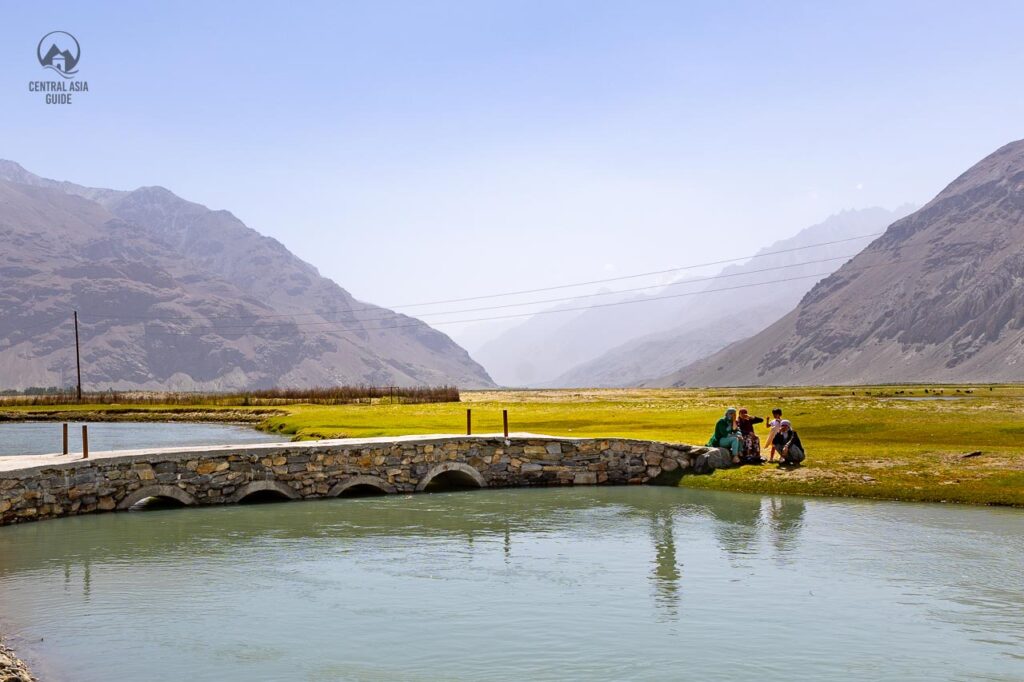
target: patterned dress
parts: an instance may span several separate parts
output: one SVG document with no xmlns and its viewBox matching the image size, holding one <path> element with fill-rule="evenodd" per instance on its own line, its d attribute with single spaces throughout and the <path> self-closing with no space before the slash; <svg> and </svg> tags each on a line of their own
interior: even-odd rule
<svg viewBox="0 0 1024 682">
<path fill-rule="evenodd" d="M 740 429 L 743 446 L 742 459 L 746 461 L 760 461 L 761 446 L 760 440 L 754 431 L 754 425 L 763 422 L 763 417 L 739 417 L 738 424 Z"/>
</svg>

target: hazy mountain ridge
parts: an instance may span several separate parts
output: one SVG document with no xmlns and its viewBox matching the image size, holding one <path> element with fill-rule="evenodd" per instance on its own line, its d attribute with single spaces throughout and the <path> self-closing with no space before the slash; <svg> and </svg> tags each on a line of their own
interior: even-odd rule
<svg viewBox="0 0 1024 682">
<path fill-rule="evenodd" d="M 182 199 L 163 188 L 148 187 L 130 192 L 89 188 L 36 177 L 13 162 L 0 162 L 0 284 L 0 382 L 9 387 L 67 383 L 74 366 L 70 310 L 78 307 L 83 323 L 83 381 L 93 387 L 211 389 L 346 383 L 493 385 L 485 371 L 448 337 L 407 316 L 358 301 L 272 239 L 258 234 L 226 211 L 214 211 Z"/>
<path fill-rule="evenodd" d="M 641 296 L 624 294 L 580 298 L 562 303 L 546 310 L 566 312 L 543 312 L 530 317 L 483 345 L 474 353 L 474 357 L 484 365 L 499 384 L 511 386 L 536 386 L 548 381 L 564 368 L 599 355 L 607 349 L 630 339 L 638 326 L 645 324 L 645 318 L 651 314 L 652 308 L 664 302 L 656 302 L 579 310 L 588 306 L 604 305 L 617 301 L 638 300 Z M 608 325 L 611 310 L 616 311 L 614 324 Z"/>
<path fill-rule="evenodd" d="M 691 362 L 715 353 L 730 342 L 746 338 L 774 321 L 775 317 L 766 310 L 753 310 L 725 316 L 713 322 L 695 324 L 643 336 L 611 349 L 599 357 L 581 364 L 548 383 L 547 387 L 619 387 L 640 386 Z"/>
<path fill-rule="evenodd" d="M 536 315 L 480 347 L 474 355 L 500 384 L 550 387 L 631 386 L 654 380 L 765 328 L 791 309 L 816 280 L 839 267 L 843 260 L 859 251 L 867 239 L 803 248 L 812 245 L 877 233 L 913 209 L 907 205 L 891 211 L 879 208 L 844 211 L 760 250 L 757 257 L 742 263 L 728 265 L 714 276 L 682 279 L 649 292 L 587 297 L 561 304 L 566 309 L 627 300 L 631 303 L 570 312 Z M 708 256 L 708 261 L 751 252 L 752 246 L 740 244 Z"/>
<path fill-rule="evenodd" d="M 889 381 L 1020 381 L 1024 376 L 1024 140 L 1001 147 L 957 178 L 921 210 L 894 224 L 852 261 L 812 289 L 792 312 L 763 332 L 664 379 L 662 383 L 681 385 L 864 383 Z"/>
</svg>

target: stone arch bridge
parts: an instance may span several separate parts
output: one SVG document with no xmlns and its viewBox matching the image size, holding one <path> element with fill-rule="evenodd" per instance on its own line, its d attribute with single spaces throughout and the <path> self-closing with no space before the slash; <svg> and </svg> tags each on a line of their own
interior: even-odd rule
<svg viewBox="0 0 1024 682">
<path fill-rule="evenodd" d="M 631 439 L 575 439 L 515 433 L 507 439 L 499 436 L 415 436 L 391 438 L 353 439 L 92 453 L 88 460 L 78 455 L 49 455 L 0 458 L 0 525 L 55 517 L 128 509 L 152 497 L 187 506 L 235 503 L 263 499 L 316 499 L 364 493 L 413 493 L 435 489 L 589 485 L 674 484 L 683 473 L 727 466 L 730 458 L 718 449 Z"/>
</svg>

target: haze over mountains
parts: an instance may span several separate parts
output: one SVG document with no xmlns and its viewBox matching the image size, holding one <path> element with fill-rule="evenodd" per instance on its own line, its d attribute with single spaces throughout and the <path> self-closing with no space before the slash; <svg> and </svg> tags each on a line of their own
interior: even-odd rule
<svg viewBox="0 0 1024 682">
<path fill-rule="evenodd" d="M 1024 380 L 1024 141 L 1007 144 L 960 176 L 923 208 L 848 210 L 760 250 L 757 257 L 726 267 L 714 276 L 682 279 L 655 290 L 605 292 L 562 302 L 550 312 L 513 324 L 473 352 L 491 374 L 448 337 L 413 318 L 358 301 L 276 241 L 259 235 L 226 211 L 213 211 L 154 186 L 124 192 L 44 179 L 7 160 L 0 163 L 0 389 L 70 384 L 74 369 L 73 308 L 81 312 L 83 379 L 87 388 L 206 390 L 355 383 L 408 385 L 450 383 L 466 387 L 521 386 L 732 385 Z M 756 246 L 723 242 L 723 249 L 699 260 L 742 257 Z"/>
<path fill-rule="evenodd" d="M 74 371 L 74 342 L 70 311 L 77 309 L 81 318 L 83 383 L 89 388 L 207 390 L 362 383 L 381 385 L 456 384 L 467 388 L 494 385 L 482 367 L 445 335 L 412 318 L 359 301 L 273 239 L 262 236 L 225 211 L 214 211 L 187 201 L 160 187 L 145 187 L 130 192 L 87 187 L 40 178 L 8 160 L 0 164 L 0 387 L 69 385 Z"/>
<path fill-rule="evenodd" d="M 662 379 L 660 384 L 693 386 L 714 385 L 867 383 L 912 381 L 991 382 L 1024 380 L 1024 140 L 1007 144 L 966 171 L 919 211 L 897 222 L 855 258 L 813 288 L 790 313 L 760 333 Z"/>
<path fill-rule="evenodd" d="M 563 313 L 536 315 L 471 352 L 500 384 L 560 387 L 608 386 L 634 386 L 656 379 L 759 331 L 786 314 L 820 278 L 828 275 L 861 249 L 876 234 L 914 209 L 908 205 L 891 211 L 880 208 L 844 211 L 758 251 L 756 244 L 723 244 L 723 250 L 699 259 L 690 254 L 690 260 L 722 260 L 757 252 L 757 256 L 740 264 L 729 265 L 712 277 L 682 279 L 668 286 L 648 292 L 583 298 L 563 304 L 564 309 L 626 300 L 632 303 Z"/>
</svg>

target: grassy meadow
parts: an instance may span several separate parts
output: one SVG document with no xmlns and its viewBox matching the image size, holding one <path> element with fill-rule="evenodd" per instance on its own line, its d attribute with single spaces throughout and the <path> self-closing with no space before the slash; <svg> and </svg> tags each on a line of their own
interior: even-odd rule
<svg viewBox="0 0 1024 682">
<path fill-rule="evenodd" d="M 710 489 L 1024 506 L 1024 386 L 991 386 L 986 385 L 715 389 L 637 389 L 463 392 L 460 403 L 418 404 L 388 404 L 387 400 L 361 405 L 278 405 L 274 414 L 260 414 L 259 428 L 299 439 L 438 433 L 465 433 L 465 409 L 472 408 L 474 433 L 501 432 L 501 409 L 509 409 L 510 430 L 566 436 L 627 437 L 704 445 L 726 406 L 746 407 L 756 416 L 766 416 L 772 407 L 781 407 L 800 435 L 809 456 L 803 467 L 783 471 L 774 466 L 751 466 L 717 471 L 707 476 L 685 476 L 680 485 Z M 119 410 L 136 418 L 166 416 L 167 406 L 60 406 L 60 411 L 39 406 L 2 408 L 7 415 L 26 418 L 48 409 L 51 420 L 65 409 L 79 413 Z M 206 408 L 214 418 L 218 407 L 188 406 L 189 414 Z M 229 414 L 244 414 L 245 408 L 233 407 Z M 759 424 L 762 437 L 768 432 Z"/>
</svg>

